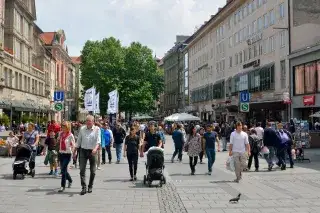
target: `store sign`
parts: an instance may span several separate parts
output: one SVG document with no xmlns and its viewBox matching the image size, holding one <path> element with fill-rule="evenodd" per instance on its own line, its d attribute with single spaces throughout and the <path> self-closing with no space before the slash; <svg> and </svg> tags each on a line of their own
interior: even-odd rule
<svg viewBox="0 0 320 213">
<path fill-rule="evenodd" d="M 258 59 L 256 60 L 251 62 L 243 65 L 243 69 L 246 69 L 250 67 L 256 67 L 260 66 L 260 59 Z"/>
<path fill-rule="evenodd" d="M 260 34 L 255 35 L 251 38 L 247 40 L 247 44 L 250 45 L 251 45 L 261 40 L 262 40 L 262 33 L 258 33 Z"/>
<path fill-rule="evenodd" d="M 304 106 L 316 105 L 315 104 L 315 96 L 313 95 L 309 96 L 303 96 L 303 102 Z"/>
</svg>

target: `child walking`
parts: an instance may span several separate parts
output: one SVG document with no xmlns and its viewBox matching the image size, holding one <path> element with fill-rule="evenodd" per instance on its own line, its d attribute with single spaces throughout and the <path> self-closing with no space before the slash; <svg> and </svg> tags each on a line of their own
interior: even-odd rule
<svg viewBox="0 0 320 213">
<path fill-rule="evenodd" d="M 56 149 L 57 144 L 57 140 L 55 139 L 55 135 L 54 131 L 52 131 L 49 133 L 49 137 L 45 140 L 46 150 L 45 148 L 44 151 L 47 150 L 47 153 L 44 153 L 42 154 L 46 155 L 45 161 L 44 163 L 46 166 L 49 162 L 50 168 L 49 176 L 50 175 L 58 175 L 57 166 L 57 154 L 58 156 Z"/>
</svg>

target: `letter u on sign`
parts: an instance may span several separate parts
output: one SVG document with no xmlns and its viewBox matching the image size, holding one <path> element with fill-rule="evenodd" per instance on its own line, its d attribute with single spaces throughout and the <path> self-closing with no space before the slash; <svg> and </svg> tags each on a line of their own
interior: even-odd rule
<svg viewBox="0 0 320 213">
<path fill-rule="evenodd" d="M 250 102 L 250 94 L 247 92 L 241 92 L 240 95 L 240 102 L 241 102 L 245 103 Z"/>
<path fill-rule="evenodd" d="M 64 99 L 64 92 L 62 91 L 55 91 L 54 94 L 54 101 L 63 101 Z"/>
</svg>

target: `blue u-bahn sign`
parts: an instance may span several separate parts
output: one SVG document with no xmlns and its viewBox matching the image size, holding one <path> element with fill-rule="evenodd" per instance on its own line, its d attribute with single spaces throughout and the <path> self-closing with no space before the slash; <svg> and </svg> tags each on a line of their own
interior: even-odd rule
<svg viewBox="0 0 320 213">
<path fill-rule="evenodd" d="M 59 102 L 64 101 L 64 91 L 54 91 L 54 102 Z"/>
</svg>

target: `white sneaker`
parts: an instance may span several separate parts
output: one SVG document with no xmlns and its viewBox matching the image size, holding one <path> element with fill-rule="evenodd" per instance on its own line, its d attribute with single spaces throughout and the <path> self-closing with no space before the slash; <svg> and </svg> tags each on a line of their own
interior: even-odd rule
<svg viewBox="0 0 320 213">
<path fill-rule="evenodd" d="M 97 167 L 97 170 L 101 170 L 101 168 L 99 167 Z"/>
</svg>

